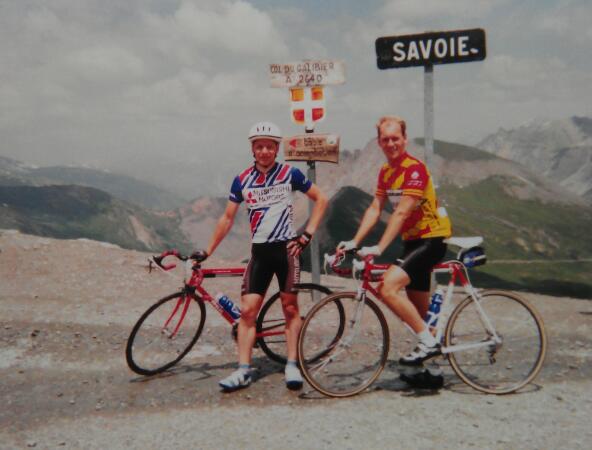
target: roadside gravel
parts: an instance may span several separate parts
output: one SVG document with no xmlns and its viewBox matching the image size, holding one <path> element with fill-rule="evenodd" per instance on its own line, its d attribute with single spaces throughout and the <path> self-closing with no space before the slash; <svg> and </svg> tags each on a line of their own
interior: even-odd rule
<svg viewBox="0 0 592 450">
<path fill-rule="evenodd" d="M 174 278 L 161 273 L 147 274 L 144 267 L 147 255 L 88 240 L 54 240 L 0 230 L 0 449 L 53 448 L 94 449 L 239 449 L 381 449 L 385 448 L 454 449 L 590 449 L 592 406 L 592 340 L 591 336 L 592 303 L 588 301 L 525 294 L 545 318 L 550 345 L 546 363 L 536 382 L 517 394 L 506 396 L 485 396 L 463 385 L 446 366 L 446 386 L 440 392 L 413 390 L 399 380 L 395 360 L 413 341 L 396 320 L 389 316 L 393 342 L 388 367 L 371 390 L 348 400 L 325 399 L 307 386 L 300 394 L 284 389 L 281 370 L 257 350 L 254 363 L 258 369 L 256 382 L 248 389 L 229 395 L 220 393 L 216 381 L 234 368 L 235 350 L 227 325 L 209 309 L 205 331 L 195 349 L 178 368 L 150 380 L 134 375 L 126 366 L 123 351 L 132 324 L 153 301 L 179 287 L 180 269 Z M 212 293 L 220 290 L 238 298 L 239 280 L 225 279 L 211 284 Z M 323 283 L 350 289 L 347 281 L 328 276 Z M 212 264 L 233 265 L 226 261 L 214 260 Z"/>
</svg>

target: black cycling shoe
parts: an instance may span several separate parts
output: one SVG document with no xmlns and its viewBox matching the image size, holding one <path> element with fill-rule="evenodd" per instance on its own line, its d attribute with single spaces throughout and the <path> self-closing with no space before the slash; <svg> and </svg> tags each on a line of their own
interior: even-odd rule
<svg viewBox="0 0 592 450">
<path fill-rule="evenodd" d="M 433 390 L 442 388 L 444 383 L 444 379 L 442 375 L 432 375 L 428 370 L 424 370 L 420 372 L 412 375 L 408 375 L 402 372 L 399 377 L 403 381 L 415 388 L 422 389 L 431 389 Z"/>
</svg>

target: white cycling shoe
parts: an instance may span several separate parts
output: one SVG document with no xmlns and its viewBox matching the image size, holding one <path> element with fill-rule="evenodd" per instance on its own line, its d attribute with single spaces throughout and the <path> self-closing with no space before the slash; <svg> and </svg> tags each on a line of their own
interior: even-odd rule
<svg viewBox="0 0 592 450">
<path fill-rule="evenodd" d="M 286 387 L 291 390 L 298 390 L 302 388 L 303 384 L 303 379 L 300 371 L 298 366 L 290 364 L 285 366 L 285 377 Z"/>
<path fill-rule="evenodd" d="M 232 392 L 249 386 L 252 382 L 252 378 L 250 370 L 243 369 L 239 368 L 232 373 L 227 377 L 219 381 L 219 385 L 223 390 L 225 392 Z"/>
<path fill-rule="evenodd" d="M 412 352 L 405 356 L 399 359 L 399 364 L 406 365 L 420 365 L 425 361 L 434 357 L 441 355 L 441 345 L 439 344 L 430 347 L 421 342 L 419 342 L 416 348 Z"/>
</svg>

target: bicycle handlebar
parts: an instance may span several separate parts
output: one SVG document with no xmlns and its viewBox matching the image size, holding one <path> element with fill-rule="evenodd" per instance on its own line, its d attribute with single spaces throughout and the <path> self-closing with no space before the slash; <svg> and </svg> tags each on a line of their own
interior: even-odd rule
<svg viewBox="0 0 592 450">
<path fill-rule="evenodd" d="M 161 262 L 168 256 L 173 256 L 182 261 L 187 261 L 190 257 L 180 254 L 178 250 L 174 249 L 170 249 L 172 250 L 167 250 L 163 252 L 157 256 L 152 256 L 150 261 L 155 263 L 158 267 L 165 271 L 173 270 L 176 266 L 176 264 L 169 264 L 165 265 Z"/>
<path fill-rule="evenodd" d="M 356 272 L 365 270 L 367 264 L 373 264 L 374 257 L 370 255 L 363 258 L 357 254 L 357 249 L 353 249 L 347 251 L 330 254 L 326 253 L 324 254 L 325 266 L 329 265 L 332 271 L 341 276 L 349 276 Z M 341 268 L 340 266 L 345 259 L 345 254 L 353 254 L 357 259 L 352 260 L 352 268 Z"/>
</svg>

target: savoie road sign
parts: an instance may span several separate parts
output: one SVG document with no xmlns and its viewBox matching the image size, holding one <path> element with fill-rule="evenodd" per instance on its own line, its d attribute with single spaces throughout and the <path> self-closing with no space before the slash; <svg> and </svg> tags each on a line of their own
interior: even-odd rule
<svg viewBox="0 0 592 450">
<path fill-rule="evenodd" d="M 331 60 L 305 60 L 300 62 L 281 64 L 269 64 L 269 72 L 271 87 L 275 88 L 280 87 L 305 87 L 338 84 L 345 83 L 345 70 L 343 61 Z"/>
<path fill-rule="evenodd" d="M 430 32 L 421 34 L 381 37 L 376 40 L 376 45 L 377 64 L 379 69 L 400 68 L 407 67 L 479 61 L 486 58 L 486 46 L 485 31 L 481 29 L 460 30 L 439 32 Z"/>
</svg>

